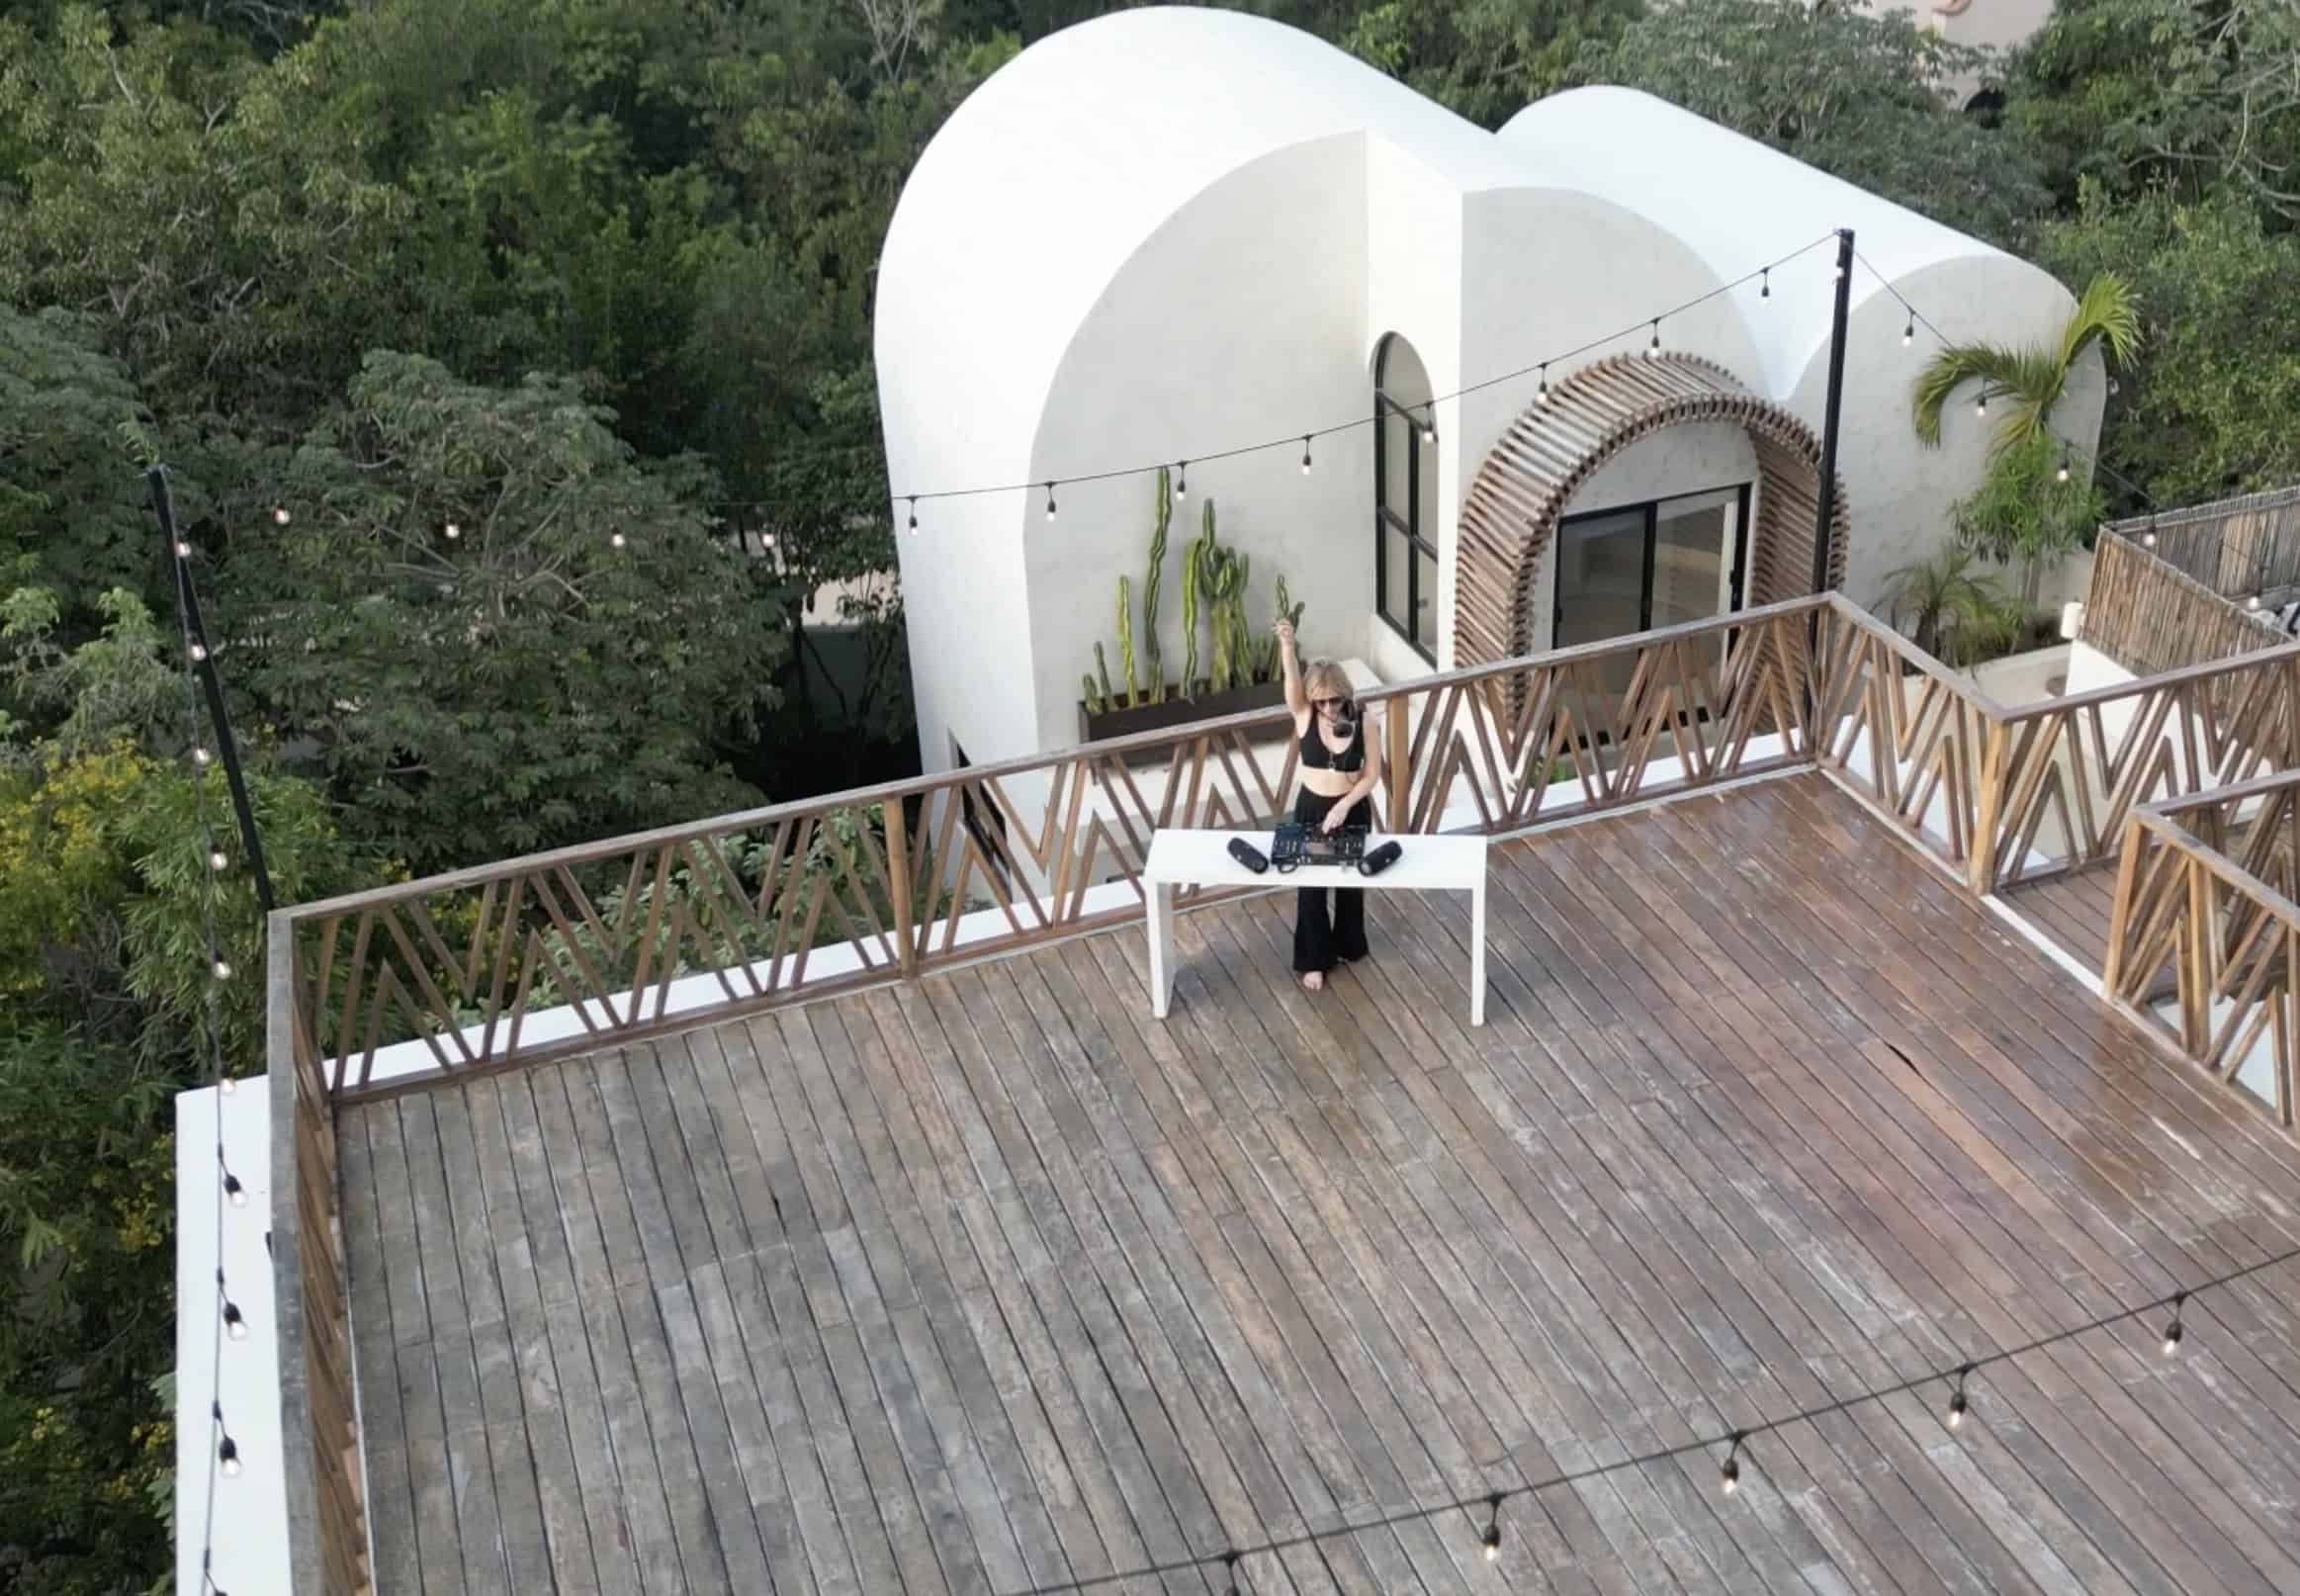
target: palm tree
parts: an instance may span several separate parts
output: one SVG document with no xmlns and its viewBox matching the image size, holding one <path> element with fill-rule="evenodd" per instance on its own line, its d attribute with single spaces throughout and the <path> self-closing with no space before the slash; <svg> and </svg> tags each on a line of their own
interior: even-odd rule
<svg viewBox="0 0 2300 1596">
<path fill-rule="evenodd" d="M 1944 656 L 1944 643 L 1953 644 L 1962 633 L 1986 631 L 1996 624 L 2005 603 L 2001 588 L 1991 576 L 1974 572 L 1977 552 L 1967 547 L 1953 545 L 1942 549 L 1930 559 L 1900 568 L 1889 575 L 1885 600 L 1895 626 L 1909 629 L 1917 649 L 1938 660 Z"/>
<path fill-rule="evenodd" d="M 1978 383 L 1980 403 L 2008 398 L 1990 444 L 1990 459 L 1993 464 L 2011 445 L 2048 431 L 2050 413 L 2063 396 L 2073 366 L 2094 342 L 2104 342 L 2108 358 L 2121 365 L 2130 361 L 2141 338 L 2137 302 L 2125 284 L 2112 273 L 2093 276 L 2054 342 L 2017 350 L 1990 344 L 1957 344 L 1941 349 L 1916 378 L 1912 394 L 1912 420 L 1917 436 L 1926 446 L 1938 446 L 1943 405 L 1967 383 Z"/>
</svg>

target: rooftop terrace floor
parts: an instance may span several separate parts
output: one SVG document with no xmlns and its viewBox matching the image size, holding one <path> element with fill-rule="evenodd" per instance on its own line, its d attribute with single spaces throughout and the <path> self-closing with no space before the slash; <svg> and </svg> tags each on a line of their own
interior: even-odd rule
<svg viewBox="0 0 2300 1596">
<path fill-rule="evenodd" d="M 1374 956 L 1312 999 L 1289 982 L 1286 895 L 1183 916 L 1174 1018 L 1149 1018 L 1138 929 L 616 1051 L 344 1108 L 339 1127 L 379 1592 L 1008 1592 L 1323 1528 L 1685 1442 L 2020 1342 L 2266 1256 L 2300 1237 L 2300 1154 L 2214 1089 L 2188 1080 L 2055 965 L 1950 887 L 1848 796 L 1810 773 L 1548 833 L 1496 851 L 1489 1025 L 1465 1028 L 1465 905 L 1393 893 L 1371 902 Z M 1279 1591 L 2241 1592 L 2300 1589 L 2300 1281 L 2278 1269 L 2193 1304 L 2181 1357 L 2159 1358 L 2153 1321 L 2059 1344 L 1976 1379 L 1973 1422 L 1952 1438 L 1933 1387 L 1758 1438 L 1736 1498 L 1720 1497 L 1716 1455 L 1627 1469 L 1510 1505 L 1504 1558 L 1488 1568 L 1467 1514 L 1248 1558 L 1243 1588 Z M 1219 1570 L 1128 1582 L 1128 1591 L 1221 1589 Z"/>
</svg>

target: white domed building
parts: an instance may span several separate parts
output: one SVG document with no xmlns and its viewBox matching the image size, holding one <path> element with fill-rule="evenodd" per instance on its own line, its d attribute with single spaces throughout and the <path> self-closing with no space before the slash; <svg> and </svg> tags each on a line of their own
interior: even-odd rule
<svg viewBox="0 0 2300 1596">
<path fill-rule="evenodd" d="M 1949 505 L 1981 482 L 1988 422 L 1952 412 L 1939 450 L 1920 447 L 1908 422 L 1909 383 L 1936 345 L 1902 298 L 1951 339 L 2024 343 L 2054 336 L 2074 303 L 2064 286 L 2030 265 L 1643 94 L 1594 87 L 1544 99 L 1490 134 L 1306 33 L 1218 9 L 1119 11 L 1026 48 L 959 107 L 923 155 L 896 209 L 879 275 L 874 337 L 884 428 L 898 536 L 926 768 L 1027 755 L 1080 741 L 1082 684 L 1101 642 L 1116 674 L 1116 579 L 1130 577 L 1138 631 L 1156 479 L 1129 469 L 1173 462 L 1178 491 L 1157 627 L 1168 680 L 1181 672 L 1181 555 L 1210 494 L 1222 542 L 1251 558 L 1250 620 L 1265 624 L 1276 575 L 1304 605 L 1303 644 L 1385 681 L 1662 626 L 1811 591 L 1838 228 L 1855 230 L 1830 575 L 1856 601 L 1875 603 L 1891 570 L 1931 553 L 1947 535 Z M 2081 447 L 2095 438 L 2105 384 L 2090 357 L 2055 420 Z M 1030 489 L 906 498 L 1022 483 Z"/>
</svg>

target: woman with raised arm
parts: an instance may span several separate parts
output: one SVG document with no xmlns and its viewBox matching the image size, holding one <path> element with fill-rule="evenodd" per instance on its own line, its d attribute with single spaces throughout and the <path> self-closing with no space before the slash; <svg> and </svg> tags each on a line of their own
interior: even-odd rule
<svg viewBox="0 0 2300 1596">
<path fill-rule="evenodd" d="M 1303 665 L 1296 657 L 1293 627 L 1282 619 L 1275 624 L 1287 702 L 1296 730 L 1301 783 L 1292 818 L 1329 834 L 1348 826 L 1371 829 L 1371 795 L 1380 777 L 1378 721 L 1361 718 L 1346 674 L 1336 661 L 1321 658 Z M 1293 966 L 1305 990 L 1317 992 L 1334 966 L 1368 955 L 1362 889 L 1305 887 L 1298 892 Z"/>
</svg>

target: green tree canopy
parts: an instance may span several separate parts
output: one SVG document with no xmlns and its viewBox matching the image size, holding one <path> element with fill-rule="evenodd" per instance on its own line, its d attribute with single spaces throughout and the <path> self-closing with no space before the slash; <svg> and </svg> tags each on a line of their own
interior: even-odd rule
<svg viewBox="0 0 2300 1596">
<path fill-rule="evenodd" d="M 1905 10 L 1879 15 L 1851 6 L 1809 7 L 1775 0 L 1680 0 L 1651 8 L 1614 41 L 1585 47 L 1577 66 L 1582 79 L 1642 89 L 1908 208 L 2002 247 L 2019 249 L 2032 235 L 2051 201 L 2025 138 L 1961 115 L 1947 97 L 1946 82 L 1994 70 L 1995 57 L 1919 31 Z"/>
<path fill-rule="evenodd" d="M 765 701 L 782 639 L 770 624 L 773 590 L 699 509 L 711 487 L 698 462 L 640 463 L 571 379 L 535 377 L 510 390 L 463 383 L 425 357 L 376 353 L 351 388 L 345 412 L 315 428 L 283 473 L 290 522 L 253 515 L 228 555 L 237 582 L 218 608 L 219 661 L 292 739 L 310 739 L 359 830 L 421 872 L 734 809 L 750 794 L 728 776 L 713 747 Z"/>
</svg>

